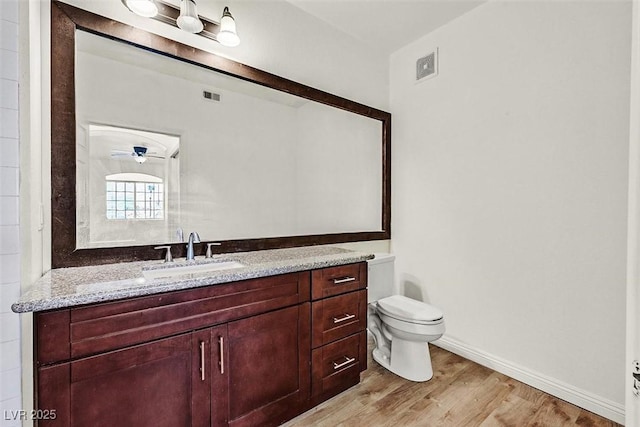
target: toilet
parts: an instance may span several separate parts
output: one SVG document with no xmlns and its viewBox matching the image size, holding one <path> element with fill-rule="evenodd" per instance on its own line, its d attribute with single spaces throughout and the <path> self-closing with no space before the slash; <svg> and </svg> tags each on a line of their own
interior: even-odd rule
<svg viewBox="0 0 640 427">
<path fill-rule="evenodd" d="M 400 295 L 394 295 L 393 288 L 395 255 L 390 254 L 376 254 L 374 259 L 368 260 L 368 329 L 375 337 L 376 347 L 373 351 L 373 359 L 382 366 L 394 373 L 409 380 L 420 382 L 432 379 L 433 373 L 428 343 L 441 337 L 445 331 L 443 312 L 434 306 Z"/>
</svg>

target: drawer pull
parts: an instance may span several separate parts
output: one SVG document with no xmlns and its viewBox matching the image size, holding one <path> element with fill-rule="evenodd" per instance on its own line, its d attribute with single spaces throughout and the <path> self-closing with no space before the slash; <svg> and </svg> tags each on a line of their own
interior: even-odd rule
<svg viewBox="0 0 640 427">
<path fill-rule="evenodd" d="M 334 317 L 333 319 L 333 323 L 336 324 L 352 319 L 356 317 L 356 315 L 354 314 L 344 314 L 346 315 L 340 318 Z"/>
<path fill-rule="evenodd" d="M 353 358 L 349 358 L 348 356 L 344 356 L 345 360 L 344 362 L 340 363 L 333 362 L 334 368 L 334 370 L 337 370 L 355 361 L 357 359 Z"/>
<path fill-rule="evenodd" d="M 199 343 L 200 355 L 200 367 L 201 381 L 205 381 L 205 343 L 206 342 L 202 341 Z"/>
<path fill-rule="evenodd" d="M 219 336 L 219 345 L 220 359 L 219 363 L 220 369 L 220 373 L 224 375 L 224 340 L 223 336 Z"/>
<path fill-rule="evenodd" d="M 333 279 L 333 283 L 336 284 L 341 284 L 351 282 L 356 280 L 356 278 L 354 277 L 342 277 L 344 278 L 339 278 Z"/>
</svg>

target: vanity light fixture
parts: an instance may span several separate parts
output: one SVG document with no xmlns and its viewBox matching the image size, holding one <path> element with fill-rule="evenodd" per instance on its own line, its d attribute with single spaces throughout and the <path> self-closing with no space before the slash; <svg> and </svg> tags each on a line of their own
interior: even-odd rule
<svg viewBox="0 0 640 427">
<path fill-rule="evenodd" d="M 224 46 L 233 47 L 239 44 L 240 40 L 237 34 L 235 21 L 227 6 L 224 9 L 219 23 L 198 15 L 195 0 L 180 0 L 180 8 L 161 0 L 121 0 L 124 5 L 132 12 L 140 16 L 147 17 L 179 28 L 187 32 L 193 33 L 218 42 Z"/>
</svg>

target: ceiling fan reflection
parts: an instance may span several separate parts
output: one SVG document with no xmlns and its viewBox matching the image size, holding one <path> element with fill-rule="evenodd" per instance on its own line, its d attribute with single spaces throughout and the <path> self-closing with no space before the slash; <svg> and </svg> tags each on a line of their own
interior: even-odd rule
<svg viewBox="0 0 640 427">
<path fill-rule="evenodd" d="M 161 156 L 154 152 L 148 152 L 147 147 L 141 146 L 134 146 L 132 151 L 116 150 L 112 150 L 111 155 L 112 158 L 123 157 L 131 157 L 137 162 L 141 164 L 145 162 L 149 158 L 156 158 L 163 159 L 166 157 Z"/>
</svg>

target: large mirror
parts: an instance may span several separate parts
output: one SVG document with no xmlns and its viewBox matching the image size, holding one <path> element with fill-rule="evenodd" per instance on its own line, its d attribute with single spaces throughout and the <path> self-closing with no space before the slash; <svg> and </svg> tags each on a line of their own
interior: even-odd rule
<svg viewBox="0 0 640 427">
<path fill-rule="evenodd" d="M 54 3 L 52 10 L 52 167 L 53 267 L 158 258 L 152 247 L 159 244 L 175 244 L 174 254 L 180 257 L 183 247 L 179 231 L 197 231 L 203 241 L 222 241 L 221 252 L 389 238 L 390 201 L 389 164 L 391 115 L 180 44 L 61 3 Z"/>
</svg>

